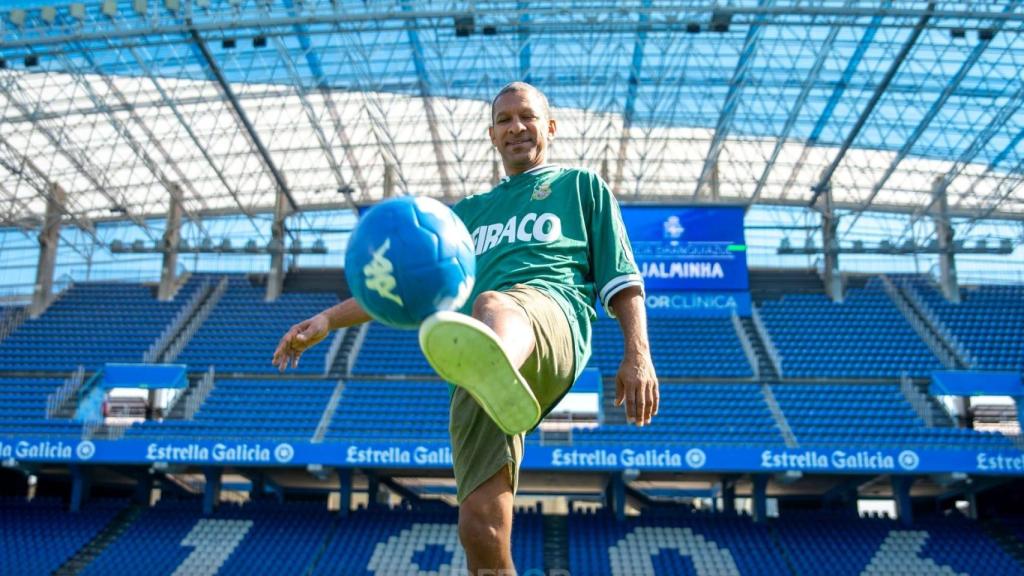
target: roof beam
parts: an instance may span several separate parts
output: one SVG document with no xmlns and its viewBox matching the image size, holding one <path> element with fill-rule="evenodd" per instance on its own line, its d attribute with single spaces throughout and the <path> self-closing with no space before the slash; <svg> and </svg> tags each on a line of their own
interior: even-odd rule
<svg viewBox="0 0 1024 576">
<path fill-rule="evenodd" d="M 984 148 L 999 130 L 1003 129 L 1008 121 L 1024 104 L 1024 83 L 1018 79 L 1019 86 L 1017 90 L 992 118 L 989 122 L 976 136 L 969 147 L 965 150 L 942 178 L 941 186 L 944 190 L 953 182 Z M 1009 144 L 1000 151 L 992 160 L 981 175 L 975 180 L 970 189 L 972 192 L 980 180 L 991 173 L 999 163 L 1007 157 L 1016 147 L 1024 137 L 1024 131 L 1020 131 L 1012 138 Z M 915 212 L 912 224 L 929 212 L 934 204 L 936 196 L 927 205 Z"/>
<path fill-rule="evenodd" d="M 148 153 L 150 148 L 155 149 L 176 172 L 180 183 L 192 185 L 156 136 L 152 132 L 131 106 L 124 94 L 119 90 L 109 75 L 102 72 L 90 52 L 83 47 L 81 55 L 89 64 L 95 74 L 100 78 L 117 101 L 124 107 L 129 117 L 146 135 L 148 142 L 145 146 L 137 140 L 132 132 L 106 105 L 105 97 L 96 93 L 92 84 L 69 58 L 62 56 L 61 61 L 65 69 L 84 89 L 89 99 L 105 115 L 111 126 L 169 194 L 175 193 L 171 190 L 174 184 L 154 158 Z"/>
<path fill-rule="evenodd" d="M 816 83 L 825 62 L 830 54 L 831 48 L 840 30 L 840 26 L 833 26 L 821 45 L 815 61 L 801 86 L 801 90 L 791 108 L 781 133 L 778 137 L 755 188 L 747 202 L 748 206 L 755 203 L 760 196 L 772 171 L 780 153 L 797 121 L 805 103 Z M 840 90 L 846 84 L 841 84 L 836 90 Z M 806 144 L 804 149 L 805 155 L 808 148 Z"/>
<path fill-rule="evenodd" d="M 908 138 L 904 142 L 889 165 L 874 185 L 867 199 L 863 201 L 861 211 L 854 216 L 847 229 L 852 229 L 853 225 L 858 221 L 862 212 L 868 209 L 884 186 L 903 160 L 910 152 L 932 122 L 991 43 L 990 39 L 980 41 L 976 44 L 955 74 L 947 83 L 940 95 L 932 104 Z M 1013 10 L 1020 0 L 1007 4 L 1006 10 Z M 1001 28 L 1001 23 L 997 23 L 997 27 Z"/>
<path fill-rule="evenodd" d="M 526 82 L 531 82 L 532 52 L 532 46 L 530 36 L 530 21 L 529 2 L 525 1 L 521 1 L 517 3 L 517 9 L 521 11 L 518 19 L 519 25 L 517 30 L 519 55 L 519 75 L 522 80 Z"/>
<path fill-rule="evenodd" d="M 634 120 L 639 85 L 647 36 L 646 26 L 649 21 L 649 16 L 645 13 L 640 13 L 640 24 L 634 44 L 627 86 L 627 93 L 623 113 L 623 123 L 616 160 L 615 175 L 612 189 L 614 193 L 620 194 L 624 178 L 624 169 L 632 125 Z M 651 0 L 642 0 L 643 7 L 648 9 L 651 5 Z"/>
<path fill-rule="evenodd" d="M 162 105 L 168 108 L 212 170 L 220 182 L 232 197 L 242 214 L 252 220 L 254 213 L 241 202 L 238 193 L 214 161 L 206 147 L 199 140 L 193 129 L 191 122 L 187 120 L 181 112 L 177 101 L 170 97 L 162 85 L 158 76 L 154 75 L 145 58 L 141 56 L 135 47 L 127 47 L 139 68 L 152 83 L 160 96 Z M 191 212 L 190 217 L 195 216 Z"/>
<path fill-rule="evenodd" d="M 434 100 L 429 82 L 429 74 L 426 67 L 423 46 L 417 30 L 411 29 L 407 32 L 412 53 L 412 57 L 418 80 L 418 86 L 427 120 L 438 168 L 438 172 L 444 197 L 450 199 L 454 199 L 450 176 L 448 172 L 448 165 L 444 155 L 444 150 L 440 135 L 439 124 L 436 113 Z M 409 12 L 412 8 L 408 1 L 402 1 L 402 11 Z"/>
<path fill-rule="evenodd" d="M 718 162 L 718 158 L 732 124 L 733 119 L 740 102 L 743 89 L 747 80 L 747 74 L 757 48 L 762 28 L 758 23 L 751 23 L 748 29 L 742 49 L 739 56 L 730 81 L 725 100 L 716 123 L 713 136 L 699 177 L 691 198 L 697 198 Z"/>
<path fill-rule="evenodd" d="M 98 167 L 94 165 L 87 151 L 81 150 L 71 138 L 67 138 L 63 132 L 59 135 L 52 129 L 41 122 L 33 122 L 33 128 L 40 131 L 55 150 L 64 157 L 88 180 L 95 190 L 104 196 L 115 206 L 120 206 L 125 209 L 125 214 L 149 236 L 152 241 L 156 239 L 146 221 L 140 216 L 129 211 L 126 206 L 121 206 L 121 201 L 111 195 L 109 191 L 112 187 L 107 180 L 105 173 Z M 8 78 L 12 81 L 0 83 L 0 90 L 9 102 L 24 115 L 29 115 L 29 106 L 20 99 L 18 94 L 28 93 L 17 88 L 18 83 L 15 75 L 12 72 Z M 15 85 L 15 90 L 10 89 Z M 69 145 L 74 148 L 70 150 Z"/>
<path fill-rule="evenodd" d="M 332 123 L 334 131 L 338 138 L 358 189 L 365 193 L 368 185 L 359 162 L 356 157 L 345 126 L 333 97 L 329 81 L 324 73 L 320 56 L 313 48 L 306 25 L 295 25 L 294 29 L 309 70 L 313 76 L 317 88 L 323 99 Z M 328 156 L 332 171 L 339 186 L 348 185 L 332 152 L 318 120 L 311 113 L 312 107 L 308 105 L 305 94 L 300 93 L 300 98 L 313 126 Z M 280 40 L 275 39 L 282 58 L 288 65 L 288 70 L 298 86 L 302 85 L 289 53 Z M 294 15 L 296 11 L 293 0 L 285 0 L 285 5 Z M 265 8 L 269 13 L 269 4 Z"/>
<path fill-rule="evenodd" d="M 687 9 L 688 13 L 695 14 L 723 11 L 733 14 L 733 24 L 745 24 L 770 19 L 775 24 L 788 25 L 792 23 L 780 19 L 787 16 L 832 18 L 918 18 L 928 16 L 943 20 L 961 20 L 971 27 L 982 21 L 1024 22 L 1024 14 L 993 12 L 972 7 L 960 10 L 938 9 L 813 6 L 804 4 L 777 6 L 731 6 L 723 8 L 716 3 L 707 3 Z M 465 10 L 392 10 L 389 4 L 381 4 L 388 7 L 377 10 L 356 12 L 330 8 L 297 16 L 267 18 L 262 11 L 224 11 L 232 14 L 231 27 L 236 29 L 289 27 L 297 24 L 308 25 L 341 23 L 366 26 L 376 31 L 390 31 L 419 29 L 417 20 L 449 19 L 456 14 L 464 14 Z M 200 33 L 215 33 L 225 30 L 225 19 L 209 18 L 199 22 L 183 22 L 172 19 L 153 19 L 137 27 L 118 29 L 105 29 L 93 22 L 88 30 L 69 33 L 19 33 L 17 38 L 4 38 L 5 48 L 31 48 L 35 49 L 72 42 L 148 38 L 188 34 L 194 30 Z M 565 8 L 558 6 L 547 8 L 538 6 L 529 9 L 533 17 L 530 27 L 535 31 L 554 30 L 565 31 L 568 25 L 574 25 L 571 30 L 592 29 L 593 25 L 583 20 L 565 22 Z M 477 16 L 492 16 L 504 20 L 518 14 L 501 3 L 495 3 L 493 7 L 479 6 L 474 9 Z M 647 9 L 648 14 L 659 17 L 660 30 L 674 29 L 675 24 L 661 23 L 660 19 L 667 15 L 678 16 L 679 8 L 674 2 Z M 611 22 L 616 31 L 624 31 L 629 27 L 635 29 L 635 22 Z M 595 4 L 590 14 L 607 15 L 609 7 Z M 421 28 L 434 30 L 431 23 Z"/>
<path fill-rule="evenodd" d="M 271 176 L 280 194 L 284 195 L 293 211 L 300 211 L 299 206 L 292 195 L 283 175 L 277 167 L 254 127 L 208 48 L 204 40 L 196 28 L 190 27 L 190 34 L 195 45 L 236 116 L 249 140 L 255 149 L 264 166 Z"/>
<path fill-rule="evenodd" d="M 817 184 L 812 187 L 813 195 L 807 206 L 814 206 L 818 198 L 826 189 L 836 169 L 857 137 L 891 82 L 913 48 L 928 22 L 936 2 L 929 2 L 927 11 L 921 16 L 907 39 L 894 59 L 852 128 L 844 140 L 838 152 L 829 166 L 824 170 Z"/>
<path fill-rule="evenodd" d="M 32 159 L 19 151 L 0 133 L 0 165 L 26 183 L 34 190 L 39 198 L 45 201 L 49 201 L 49 196 L 55 185 L 35 163 Z M 96 235 L 94 223 L 84 216 L 79 216 L 68 210 L 64 204 L 60 203 L 59 208 L 80 229 L 86 233 L 98 244 L 103 244 Z M 25 202 L 20 202 L 27 216 L 32 214 Z M 10 198 L 16 200 L 15 196 L 11 193 Z"/>
</svg>

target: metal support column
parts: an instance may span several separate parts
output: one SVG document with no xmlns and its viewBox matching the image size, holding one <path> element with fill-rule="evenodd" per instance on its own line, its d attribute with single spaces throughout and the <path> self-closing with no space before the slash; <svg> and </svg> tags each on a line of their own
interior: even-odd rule
<svg viewBox="0 0 1024 576">
<path fill-rule="evenodd" d="M 900 523 L 907 528 L 913 524 L 913 513 L 910 492 L 911 487 L 914 482 L 914 478 L 909 476 L 893 475 L 891 479 L 893 495 L 896 505 L 896 509 Z"/>
<path fill-rule="evenodd" d="M 72 481 L 72 489 L 70 501 L 69 510 L 74 513 L 80 512 L 82 505 L 88 500 L 91 489 L 91 474 L 88 468 L 78 465 L 70 465 L 69 470 Z"/>
<path fill-rule="evenodd" d="M 767 515 L 767 490 L 768 476 L 763 474 L 755 474 L 751 476 L 752 486 L 752 513 L 754 523 L 762 523 L 766 521 Z"/>
<path fill-rule="evenodd" d="M 170 184 L 170 199 L 166 225 L 161 243 L 161 249 L 163 254 L 158 299 L 162 301 L 170 300 L 173 293 L 176 278 L 177 256 L 181 233 L 180 234 L 182 211 L 182 192 L 179 184 Z"/>
<path fill-rule="evenodd" d="M 821 221 L 824 262 L 824 271 L 823 275 L 826 293 L 834 302 L 842 302 L 844 298 L 842 278 L 839 267 L 838 242 L 837 235 L 838 219 L 835 215 L 832 203 L 832 196 L 831 183 L 825 185 L 824 194 L 819 197 L 819 208 L 822 215 L 822 223 Z"/>
<path fill-rule="evenodd" d="M 339 468 L 337 471 L 339 482 L 339 494 L 340 498 L 339 509 L 339 515 L 345 517 L 349 515 L 352 507 L 353 486 L 352 473 L 352 469 L 348 468 Z"/>
<path fill-rule="evenodd" d="M 606 501 L 612 506 L 616 520 L 622 522 L 625 518 L 625 481 L 621 472 L 615 472 L 611 474 L 607 488 Z"/>
<path fill-rule="evenodd" d="M 736 479 L 733 477 L 727 477 L 723 479 L 721 486 L 722 512 L 729 515 L 734 515 L 736 512 L 736 496 L 735 489 Z"/>
<path fill-rule="evenodd" d="M 954 248 L 954 231 L 950 222 L 945 182 L 944 178 L 940 177 L 935 180 L 932 190 L 933 197 L 935 230 L 939 252 L 940 284 L 943 294 L 949 302 L 960 303 L 960 298 L 956 268 Z"/>
<path fill-rule="evenodd" d="M 152 491 L 154 484 L 153 476 L 149 472 L 144 470 L 136 476 L 136 484 L 133 497 L 134 504 L 148 507 L 150 503 Z"/>
<path fill-rule="evenodd" d="M 204 467 L 203 472 L 205 479 L 205 485 L 203 497 L 203 515 L 211 515 L 219 502 L 222 484 L 222 469 L 215 467 Z"/>
<path fill-rule="evenodd" d="M 271 228 L 271 240 L 270 244 L 271 264 L 267 279 L 266 293 L 265 300 L 269 302 L 275 301 L 283 292 L 285 247 L 286 225 L 285 221 L 288 214 L 289 203 L 284 194 L 278 192 L 275 199 L 274 219 Z"/>
<path fill-rule="evenodd" d="M 383 185 L 383 198 L 385 199 L 393 197 L 395 193 L 395 172 L 394 167 L 390 162 L 385 162 L 384 166 Z"/>
<path fill-rule="evenodd" d="M 38 317 L 47 306 L 52 295 L 54 273 L 61 225 L 61 216 L 66 198 L 65 192 L 59 185 L 53 184 L 50 188 L 47 198 L 46 212 L 44 222 L 38 238 L 40 249 L 37 266 L 33 297 L 30 313 L 32 318 Z"/>
</svg>

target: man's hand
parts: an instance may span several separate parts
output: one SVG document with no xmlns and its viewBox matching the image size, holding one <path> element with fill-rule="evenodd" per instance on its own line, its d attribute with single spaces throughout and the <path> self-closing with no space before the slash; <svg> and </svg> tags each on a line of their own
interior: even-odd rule
<svg viewBox="0 0 1024 576">
<path fill-rule="evenodd" d="M 625 402 L 627 421 L 642 426 L 649 424 L 652 417 L 657 415 L 660 397 L 658 380 L 649 354 L 639 352 L 635 353 L 627 353 L 620 365 L 616 378 L 616 396 L 615 405 L 620 406 Z"/>
<path fill-rule="evenodd" d="M 305 350 L 323 340 L 329 334 L 329 321 L 325 313 L 320 313 L 291 327 L 281 339 L 273 355 L 272 362 L 282 373 L 291 364 L 292 369 L 297 368 L 299 359 Z"/>
</svg>

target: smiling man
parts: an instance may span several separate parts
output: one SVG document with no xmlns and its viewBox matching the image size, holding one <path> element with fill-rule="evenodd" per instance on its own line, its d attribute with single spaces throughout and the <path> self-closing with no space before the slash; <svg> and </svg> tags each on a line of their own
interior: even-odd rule
<svg viewBox="0 0 1024 576">
<path fill-rule="evenodd" d="M 627 420 L 641 426 L 648 423 L 658 410 L 658 385 L 649 351 L 641 277 L 635 263 L 616 200 L 604 182 L 589 171 L 547 164 L 548 149 L 558 130 L 545 95 L 528 83 L 514 82 L 502 88 L 492 102 L 489 136 L 502 159 L 507 176 L 493 190 L 465 198 L 452 208 L 471 232 L 478 263 L 474 291 L 462 313 L 442 312 L 429 317 L 420 328 L 420 344 L 425 356 L 440 376 L 453 385 L 449 424 L 459 512 L 459 531 L 471 574 L 512 574 L 511 535 L 513 504 L 523 453 L 524 437 L 566 394 L 589 360 L 596 300 L 619 322 L 624 338 L 624 354 L 616 378 L 616 405 L 625 404 Z M 366 313 L 351 299 L 292 327 L 274 353 L 274 364 L 283 369 L 331 330 L 368 320 Z"/>
</svg>

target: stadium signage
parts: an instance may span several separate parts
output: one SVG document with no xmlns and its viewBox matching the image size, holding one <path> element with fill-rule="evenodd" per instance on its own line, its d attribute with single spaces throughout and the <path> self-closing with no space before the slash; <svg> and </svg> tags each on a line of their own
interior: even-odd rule
<svg viewBox="0 0 1024 576">
<path fill-rule="evenodd" d="M 977 454 L 977 467 L 980 471 L 1003 472 L 1019 472 L 1024 471 L 1024 455 L 1011 457 L 1001 454 L 990 454 L 983 452 Z"/>
<path fill-rule="evenodd" d="M 370 447 L 361 447 L 357 445 L 350 445 L 345 452 L 345 463 L 361 465 L 389 465 L 393 464 L 425 466 L 433 465 L 447 467 L 452 466 L 452 455 L 449 446 L 439 447 L 416 446 L 412 448 L 404 448 L 396 446 L 381 449 Z"/>
<path fill-rule="evenodd" d="M 604 449 L 586 450 L 567 449 L 555 448 L 551 454 L 551 466 L 560 468 L 564 467 L 601 468 L 648 468 L 652 469 L 663 468 L 672 468 L 679 469 L 683 467 L 683 455 L 668 449 L 659 450 L 649 449 L 639 451 L 627 448 L 617 451 Z"/>
<path fill-rule="evenodd" d="M 150 443 L 146 449 L 145 460 L 153 462 L 195 462 L 200 461 L 221 462 L 258 463 L 269 463 L 273 462 L 270 449 L 258 443 L 253 445 L 241 443 L 230 445 L 222 443 L 214 443 L 211 447 L 193 443 L 181 445 Z"/>
<path fill-rule="evenodd" d="M 623 220 L 629 235 L 635 259 L 643 277 L 648 293 L 679 291 L 746 291 L 749 287 L 744 230 L 744 211 L 742 207 L 694 207 L 626 206 L 621 208 Z"/>
<path fill-rule="evenodd" d="M 779 470 L 786 470 L 797 469 L 806 471 L 819 470 L 869 470 L 890 471 L 896 469 L 897 458 L 890 454 L 885 454 L 879 451 L 861 451 L 849 452 L 842 450 L 836 450 L 828 453 L 811 450 L 798 452 L 764 450 L 761 454 L 761 467 L 766 469 Z"/>
<path fill-rule="evenodd" d="M 71 460 L 73 452 L 73 445 L 60 441 L 50 441 L 46 440 L 32 441 L 21 440 L 13 443 L 6 443 L 0 440 L 0 459 L 33 460 Z"/>
<path fill-rule="evenodd" d="M 782 471 L 803 471 L 813 473 L 891 473 L 895 474 L 959 472 L 977 474 L 1024 476 L 1024 452 L 1010 449 L 1002 451 L 833 448 L 791 449 L 787 448 L 671 446 L 639 443 L 626 445 L 609 443 L 598 446 L 549 446 L 529 442 L 526 448 L 522 465 L 524 470 L 603 471 L 627 470 L 771 473 Z M 52 440 L 40 438 L 2 437 L 0 441 L 0 460 L 6 465 L 21 462 L 148 464 L 153 463 L 285 466 L 305 466 L 309 464 L 337 467 L 451 469 L 452 454 L 448 442 L 396 443 L 265 443 L 197 441 L 187 442 L 133 439 L 111 440 Z"/>
</svg>

